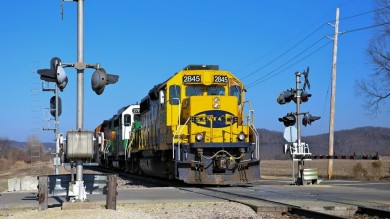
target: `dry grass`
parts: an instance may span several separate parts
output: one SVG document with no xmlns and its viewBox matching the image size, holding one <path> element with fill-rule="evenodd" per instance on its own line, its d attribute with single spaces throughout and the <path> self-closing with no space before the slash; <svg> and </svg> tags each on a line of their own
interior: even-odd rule
<svg viewBox="0 0 390 219">
<path fill-rule="evenodd" d="M 381 161 L 369 160 L 333 160 L 333 179 L 346 179 L 369 180 L 390 180 L 390 157 L 381 157 Z M 268 178 L 273 177 L 290 177 L 292 174 L 292 160 L 262 160 L 260 165 L 262 177 Z M 328 160 L 313 160 L 309 161 L 304 161 L 304 168 L 318 168 L 318 174 L 320 178 L 327 178 Z M 297 163 L 295 160 L 294 164 L 295 174 L 297 174 Z"/>
</svg>

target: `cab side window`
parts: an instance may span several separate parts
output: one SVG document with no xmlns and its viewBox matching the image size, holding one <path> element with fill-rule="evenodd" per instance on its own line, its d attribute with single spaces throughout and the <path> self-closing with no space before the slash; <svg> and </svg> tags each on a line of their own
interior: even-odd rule
<svg viewBox="0 0 390 219">
<path fill-rule="evenodd" d="M 180 86 L 178 85 L 171 85 L 169 88 L 169 100 L 170 104 L 174 105 L 178 105 L 180 102 Z"/>
<path fill-rule="evenodd" d="M 232 85 L 234 86 L 230 86 L 229 93 L 230 96 L 236 96 L 238 99 L 238 104 L 242 103 L 241 102 L 241 87 L 236 85 Z"/>
<path fill-rule="evenodd" d="M 131 124 L 131 115 L 129 114 L 125 114 L 124 117 L 124 126 L 130 126 Z"/>
</svg>

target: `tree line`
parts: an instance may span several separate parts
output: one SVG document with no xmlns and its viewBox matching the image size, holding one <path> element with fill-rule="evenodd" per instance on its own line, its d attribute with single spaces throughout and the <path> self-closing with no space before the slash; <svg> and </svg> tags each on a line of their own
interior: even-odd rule
<svg viewBox="0 0 390 219">
<path fill-rule="evenodd" d="M 51 157 L 50 151 L 47 151 L 44 145 L 40 141 L 38 137 L 33 135 L 28 138 L 24 148 L 16 147 L 15 145 L 16 143 L 6 138 L 0 137 L 0 171 L 5 170 L 10 168 L 18 161 L 22 161 L 26 163 L 31 163 L 40 161 L 45 162 L 50 161 Z"/>
</svg>

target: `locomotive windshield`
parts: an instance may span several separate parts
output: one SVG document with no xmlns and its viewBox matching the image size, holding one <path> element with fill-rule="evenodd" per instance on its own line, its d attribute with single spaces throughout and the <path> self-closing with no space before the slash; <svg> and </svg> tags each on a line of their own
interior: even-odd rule
<svg viewBox="0 0 390 219">
<path fill-rule="evenodd" d="M 200 86 L 187 86 L 186 89 L 186 96 L 202 96 L 203 94 L 203 88 Z"/>
<path fill-rule="evenodd" d="M 215 95 L 221 95 L 221 96 L 225 95 L 225 88 L 222 86 L 208 86 L 206 87 L 205 87 L 208 96 Z M 205 89 L 201 86 L 187 86 L 186 89 L 186 96 L 203 96 L 203 89 Z"/>
<path fill-rule="evenodd" d="M 210 86 L 208 87 L 207 88 L 207 94 L 210 95 L 223 95 L 225 94 L 225 90 L 224 87 L 218 86 Z"/>
</svg>

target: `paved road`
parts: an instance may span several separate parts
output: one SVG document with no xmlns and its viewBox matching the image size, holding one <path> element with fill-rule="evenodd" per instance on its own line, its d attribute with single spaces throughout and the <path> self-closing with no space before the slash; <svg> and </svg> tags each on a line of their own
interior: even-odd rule
<svg viewBox="0 0 390 219">
<path fill-rule="evenodd" d="M 215 189 L 248 195 L 249 196 L 260 197 L 276 201 L 283 201 L 294 205 L 303 206 L 326 206 L 329 201 L 337 200 L 341 203 L 378 207 L 382 207 L 390 209 L 390 182 L 372 182 L 350 181 L 337 180 L 331 181 L 322 181 L 319 185 L 309 186 L 294 186 L 290 185 L 290 180 L 262 180 L 257 186 L 249 187 L 212 187 Z M 195 194 L 175 188 L 167 187 L 157 187 L 153 188 L 147 188 L 118 190 L 117 203 L 147 203 L 154 202 L 184 202 L 189 201 L 193 202 L 216 201 L 220 201 L 218 199 L 199 194 Z M 30 208 L 38 208 L 38 202 L 36 197 L 37 191 L 23 192 L 0 193 L 0 210 L 4 209 L 25 207 Z M 87 195 L 88 199 L 101 205 L 106 205 L 106 195 Z M 56 207 L 61 206 L 61 203 L 65 201 L 64 197 L 54 197 L 48 199 L 49 207 Z"/>
</svg>

